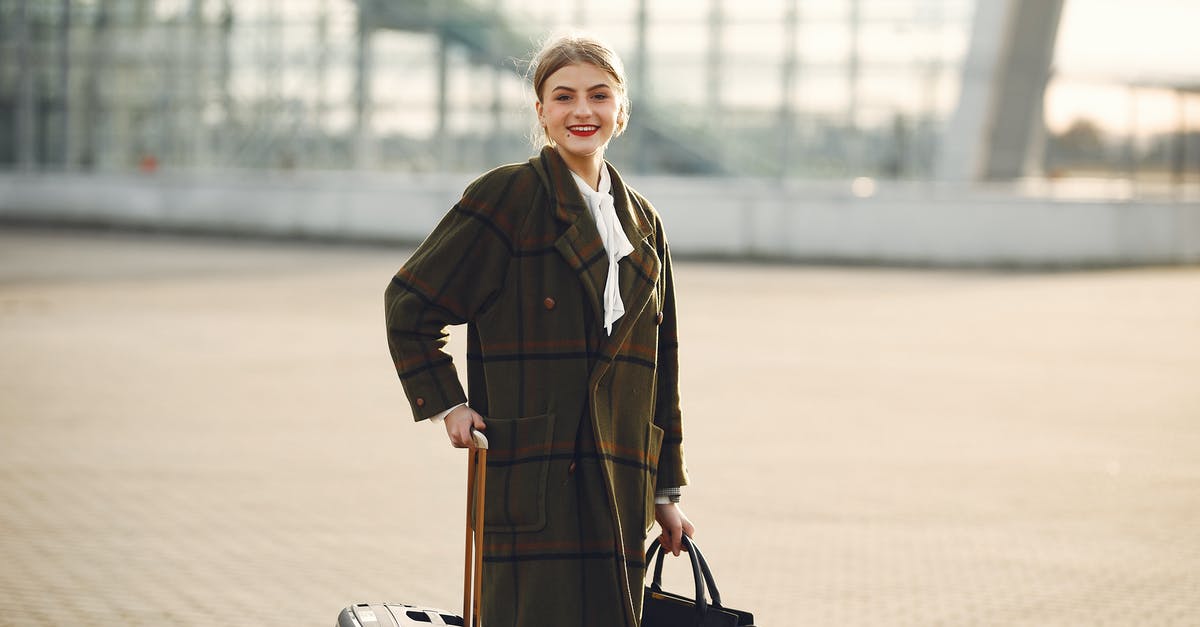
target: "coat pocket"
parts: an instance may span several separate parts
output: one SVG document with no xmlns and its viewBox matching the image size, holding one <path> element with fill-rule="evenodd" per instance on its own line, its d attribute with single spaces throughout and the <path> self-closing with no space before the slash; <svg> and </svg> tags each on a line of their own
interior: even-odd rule
<svg viewBox="0 0 1200 627">
<path fill-rule="evenodd" d="M 647 445 L 646 445 L 648 468 L 646 472 L 644 492 L 644 502 L 645 512 L 644 530 L 648 532 L 655 522 L 655 504 L 657 464 L 665 431 L 651 422 L 647 426 Z"/>
<path fill-rule="evenodd" d="M 489 441 L 485 498 L 485 532 L 531 532 L 543 529 L 546 523 L 546 487 L 551 456 L 554 414 L 543 414 L 515 419 L 486 419 L 486 435 Z"/>
</svg>

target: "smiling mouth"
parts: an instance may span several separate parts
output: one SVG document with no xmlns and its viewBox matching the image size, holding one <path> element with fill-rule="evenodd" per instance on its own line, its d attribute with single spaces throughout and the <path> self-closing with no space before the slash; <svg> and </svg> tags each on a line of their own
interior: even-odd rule
<svg viewBox="0 0 1200 627">
<path fill-rule="evenodd" d="M 583 137 L 589 137 L 593 135 L 598 131 L 599 127 L 592 125 L 580 125 L 574 126 L 567 127 L 572 134 Z"/>
</svg>

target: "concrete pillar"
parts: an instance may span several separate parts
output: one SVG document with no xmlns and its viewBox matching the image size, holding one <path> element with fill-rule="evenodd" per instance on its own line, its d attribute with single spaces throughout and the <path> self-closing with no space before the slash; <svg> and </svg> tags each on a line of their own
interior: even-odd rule
<svg viewBox="0 0 1200 627">
<path fill-rule="evenodd" d="M 111 55 L 112 40 L 110 36 L 111 4 L 112 0 L 99 0 L 95 7 L 94 21 L 91 26 L 90 51 L 85 62 L 83 94 L 80 118 L 81 131 L 78 162 L 83 170 L 91 170 L 96 168 L 106 154 L 103 145 L 104 129 L 110 127 L 111 121 L 101 95 L 102 73 L 108 66 L 108 61 Z"/>
<path fill-rule="evenodd" d="M 58 111 L 60 115 L 58 122 L 60 136 L 59 156 L 60 164 L 65 170 L 72 166 L 74 145 L 72 127 L 73 112 L 71 105 L 71 57 L 72 17 L 71 0 L 61 0 L 60 9 L 59 33 L 60 37 L 59 54 L 59 94 Z"/>
<path fill-rule="evenodd" d="M 446 171 L 449 166 L 449 98 L 448 94 L 449 84 L 449 40 L 444 34 L 439 34 L 438 39 L 437 60 L 437 123 L 435 139 L 435 147 L 438 166 L 440 171 Z"/>
<path fill-rule="evenodd" d="M 314 153 L 315 163 L 311 162 L 305 166 L 321 169 L 328 168 L 334 160 L 331 155 L 330 143 L 326 134 L 326 126 L 330 107 L 328 97 L 328 78 L 330 61 L 329 24 L 330 20 L 328 0 L 319 0 L 317 12 L 317 53 L 314 82 L 316 88 L 315 101 L 313 105 L 313 131 L 309 135 L 318 143 L 307 148 Z"/>
<path fill-rule="evenodd" d="M 35 91 L 34 58 L 28 0 L 18 0 L 15 22 L 18 76 L 15 129 L 16 133 L 16 159 L 20 169 L 30 171 L 35 169 L 37 158 L 35 144 L 36 113 L 35 109 L 36 97 Z"/>
<path fill-rule="evenodd" d="M 639 0 L 636 14 L 635 57 L 635 66 L 631 89 L 635 99 L 643 103 L 649 103 L 651 95 L 649 90 L 647 41 L 648 37 L 648 0 Z M 649 168 L 649 160 L 647 152 L 652 149 L 647 133 L 645 123 L 637 125 L 635 138 L 637 147 L 635 161 L 635 167 L 638 172 L 646 172 Z M 636 116 L 637 109 L 636 104 L 632 110 Z"/>
<path fill-rule="evenodd" d="M 222 125 L 228 129 L 240 129 L 241 122 L 231 90 L 232 68 L 232 32 L 234 24 L 234 14 L 231 0 L 223 0 L 219 26 L 217 64 L 215 82 L 222 113 Z M 220 132 L 214 138 L 217 143 L 216 150 L 226 160 L 232 156 L 232 143 L 228 132 Z"/>
<path fill-rule="evenodd" d="M 585 27 L 588 19 L 587 10 L 588 0 L 577 0 L 574 4 L 573 25 L 578 28 L 582 28 Z"/>
<path fill-rule="evenodd" d="M 722 84 L 723 76 L 724 44 L 724 28 L 725 24 L 724 7 L 724 0 L 710 0 L 708 20 L 708 53 L 706 59 L 706 91 L 708 126 L 713 133 L 719 136 L 723 122 Z"/>
<path fill-rule="evenodd" d="M 942 142 L 938 171 L 939 178 L 949 181 L 1011 180 L 1029 172 L 1031 156 L 1038 155 L 1043 123 L 1042 106 L 1064 0 L 990 0 L 976 3 L 970 45 L 963 67 L 960 100 Z"/>
<path fill-rule="evenodd" d="M 185 120 L 187 154 L 186 159 L 193 168 L 210 166 L 211 152 L 208 142 L 211 135 L 204 119 L 204 103 L 207 99 L 208 83 L 207 49 L 208 45 L 207 30 L 204 20 L 204 0 L 191 0 L 187 11 L 188 21 L 187 27 L 189 44 L 186 52 L 188 79 L 184 95 L 185 103 L 181 110 L 186 111 L 191 123 Z"/>
<path fill-rule="evenodd" d="M 1124 156 L 1126 163 L 1127 177 L 1130 182 L 1130 193 L 1136 195 L 1139 172 L 1139 158 L 1137 146 L 1139 135 L 1139 92 L 1137 87 L 1130 85 L 1128 89 L 1128 124 L 1126 132 L 1127 139 L 1124 149 Z"/>
<path fill-rule="evenodd" d="M 507 156 L 505 142 L 506 135 L 503 131 L 509 125 L 505 115 L 504 104 L 504 80 L 507 74 L 506 70 L 500 65 L 491 69 L 492 87 L 492 99 L 490 109 L 493 130 L 489 141 L 488 162 L 494 164 L 504 162 Z M 504 0 L 493 0 L 493 8 L 495 19 L 488 32 L 492 40 L 491 51 L 498 56 L 503 48 L 500 36 L 500 31 L 504 13 Z M 577 10 L 581 15 L 577 18 L 582 26 L 582 15 L 585 2 L 581 1 L 577 3 Z"/>
<path fill-rule="evenodd" d="M 1176 127 L 1172 136 L 1171 149 L 1171 182 L 1172 196 L 1177 199 L 1181 199 L 1183 186 L 1186 182 L 1188 124 L 1186 112 L 1187 103 L 1186 98 L 1186 91 L 1182 89 L 1176 89 L 1174 93 L 1176 104 Z"/>
<path fill-rule="evenodd" d="M 375 160 L 371 127 L 371 91 L 370 86 L 373 67 L 371 48 L 371 40 L 373 29 L 373 18 L 365 3 L 359 3 L 355 73 L 355 163 L 359 168 L 374 166 Z"/>
<path fill-rule="evenodd" d="M 793 147 L 794 139 L 795 113 L 793 104 L 795 76 L 797 65 L 797 52 L 799 13 L 798 0 L 787 0 L 784 17 L 783 60 L 781 67 L 781 101 L 779 115 L 779 178 L 788 178 L 794 154 Z"/>
<path fill-rule="evenodd" d="M 860 36 L 861 32 L 861 12 L 860 0 L 850 0 L 849 11 L 849 29 L 850 39 L 847 66 L 847 85 L 846 136 L 846 160 L 849 167 L 851 176 L 859 176 L 864 168 L 864 159 L 863 140 L 859 127 L 859 98 L 861 62 Z"/>
</svg>

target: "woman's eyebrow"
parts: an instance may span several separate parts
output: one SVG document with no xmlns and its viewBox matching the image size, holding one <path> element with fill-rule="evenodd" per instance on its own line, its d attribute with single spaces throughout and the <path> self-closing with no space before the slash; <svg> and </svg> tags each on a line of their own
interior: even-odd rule
<svg viewBox="0 0 1200 627">
<path fill-rule="evenodd" d="M 587 89 L 586 91 L 590 91 L 595 90 L 601 88 L 612 88 L 606 83 L 599 83 Z M 577 91 L 570 87 L 561 85 L 553 88 L 552 91 L 557 91 L 562 90 L 572 92 Z"/>
</svg>

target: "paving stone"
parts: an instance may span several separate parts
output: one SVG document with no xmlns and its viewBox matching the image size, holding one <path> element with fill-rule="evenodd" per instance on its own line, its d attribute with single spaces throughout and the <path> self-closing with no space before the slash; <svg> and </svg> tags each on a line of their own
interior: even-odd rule
<svg viewBox="0 0 1200 627">
<path fill-rule="evenodd" d="M 687 452 L 694 485 L 685 490 L 685 506 L 729 604 L 754 610 L 761 625 L 1197 625 L 1200 617 L 1200 268 L 1151 268 L 1070 273 L 1000 273 L 722 264 L 685 261 L 678 266 Z M 341 607 L 358 600 L 392 600 L 459 608 L 463 457 L 435 426 L 413 424 L 383 344 L 382 288 L 410 251 L 9 229 L 0 237 L 0 625 L 252 625 L 284 614 L 291 625 L 331 625 Z M 671 563 L 666 584 L 683 592 L 692 588 L 682 563 Z M 465 341 L 457 334 L 450 349 L 461 356 Z"/>
</svg>

